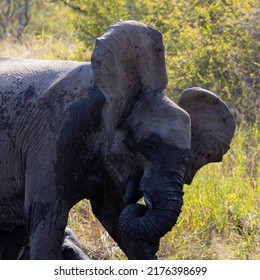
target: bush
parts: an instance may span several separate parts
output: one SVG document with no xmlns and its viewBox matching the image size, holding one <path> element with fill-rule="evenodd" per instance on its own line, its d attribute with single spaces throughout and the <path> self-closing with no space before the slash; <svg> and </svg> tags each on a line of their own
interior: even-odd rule
<svg viewBox="0 0 260 280">
<path fill-rule="evenodd" d="M 119 20 L 135 19 L 151 25 L 161 31 L 164 37 L 169 78 L 168 95 L 177 97 L 180 92 L 186 88 L 194 86 L 204 87 L 220 94 L 233 108 L 239 120 L 243 117 L 253 123 L 259 116 L 258 106 L 260 101 L 258 96 L 260 75 L 259 64 L 260 53 L 259 46 L 259 10 L 256 0 L 238 1 L 234 0 L 224 1 L 220 0 L 206 1 L 193 1 L 143 0 L 118 1 L 106 0 L 63 0 L 62 2 L 70 6 L 76 14 L 71 19 L 78 33 L 79 38 L 84 41 L 87 47 L 93 47 L 95 38 L 105 32 L 108 26 Z"/>
</svg>

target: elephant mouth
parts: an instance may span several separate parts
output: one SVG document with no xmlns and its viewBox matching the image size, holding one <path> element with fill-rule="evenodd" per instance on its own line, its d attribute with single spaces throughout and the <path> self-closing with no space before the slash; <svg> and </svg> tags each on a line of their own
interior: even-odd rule
<svg viewBox="0 0 260 280">
<path fill-rule="evenodd" d="M 135 191 L 130 191 L 131 195 L 129 195 L 129 191 L 128 190 L 128 195 L 125 195 L 123 201 L 124 199 L 124 208 L 132 204 L 139 204 L 143 206 L 148 210 L 150 210 L 153 208 L 153 204 L 151 196 L 146 192 L 145 191 L 141 191 L 138 187 L 138 189 L 135 189 Z"/>
<path fill-rule="evenodd" d="M 131 178 L 126 185 L 126 186 L 123 197 L 123 208 L 124 208 L 131 204 L 136 204 L 143 196 L 144 198 L 144 192 L 140 190 L 139 186 L 140 186 L 141 175 L 140 177 L 139 175 L 137 179 Z"/>
</svg>

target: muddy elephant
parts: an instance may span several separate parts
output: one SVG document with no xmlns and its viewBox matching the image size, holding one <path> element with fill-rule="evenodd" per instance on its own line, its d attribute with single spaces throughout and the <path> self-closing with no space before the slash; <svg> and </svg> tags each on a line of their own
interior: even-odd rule
<svg viewBox="0 0 260 280">
<path fill-rule="evenodd" d="M 97 39 L 90 63 L 66 61 L 50 61 L 9 58 L 0 58 L 0 235 L 12 235 L 18 227 L 24 227 L 28 239 L 29 259 L 61 259 L 64 234 L 69 211 L 76 203 L 85 198 L 90 200 L 93 212 L 111 236 L 118 244 L 129 259 L 154 259 L 158 249 L 160 238 L 173 228 L 180 214 L 183 203 L 183 183 L 190 184 L 196 172 L 207 163 L 220 161 L 229 148 L 235 129 L 234 120 L 226 104 L 215 94 L 200 88 L 193 88 L 184 90 L 177 105 L 162 93 L 167 84 L 164 48 L 161 34 L 153 28 L 134 21 L 119 22 L 110 27 L 104 35 Z M 137 203 L 143 197 L 144 203 Z"/>
</svg>

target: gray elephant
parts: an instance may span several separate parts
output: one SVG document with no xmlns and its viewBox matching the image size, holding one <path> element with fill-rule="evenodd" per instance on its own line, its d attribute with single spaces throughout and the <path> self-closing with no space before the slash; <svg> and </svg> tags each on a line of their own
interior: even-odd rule
<svg viewBox="0 0 260 280">
<path fill-rule="evenodd" d="M 183 92 L 177 105 L 162 93 L 167 84 L 167 77 L 162 36 L 158 31 L 141 23 L 132 21 L 118 23 L 110 27 L 104 35 L 97 39 L 90 63 L 84 63 L 65 61 L 47 61 L 12 58 L 0 58 L 0 65 L 0 236 L 13 237 L 18 228 L 27 234 L 29 259 L 61 259 L 64 234 L 69 211 L 77 202 L 85 198 L 90 200 L 93 212 L 111 236 L 118 244 L 129 259 L 153 259 L 158 249 L 160 238 L 173 228 L 180 214 L 183 203 L 183 183 L 190 184 L 196 172 L 207 163 L 220 161 L 229 148 L 235 129 L 233 117 L 225 103 L 216 95 L 206 90 L 199 88 L 188 89 Z M 145 205 L 137 203 L 143 196 Z M 21 246 L 16 237 L 17 247 Z"/>
</svg>

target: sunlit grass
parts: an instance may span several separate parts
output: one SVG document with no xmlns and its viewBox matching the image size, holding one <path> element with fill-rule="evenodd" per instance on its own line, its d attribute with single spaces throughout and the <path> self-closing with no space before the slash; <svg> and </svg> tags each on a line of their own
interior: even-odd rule
<svg viewBox="0 0 260 280">
<path fill-rule="evenodd" d="M 205 167 L 198 173 L 191 186 L 185 186 L 185 194 L 183 211 L 174 229 L 163 239 L 161 249 L 161 255 L 163 258 L 186 259 L 256 259 L 260 258 L 260 196 L 259 159 L 260 155 L 259 136 L 256 125 L 250 129 L 238 129 L 230 151 L 224 158 L 223 162 L 218 164 L 211 164 Z"/>
<path fill-rule="evenodd" d="M 90 202 L 86 200 L 83 200 L 73 207 L 69 214 L 68 226 L 73 229 L 80 241 L 81 245 L 90 258 L 97 259 L 121 259 L 126 257 L 124 255 L 117 245 L 112 239 L 101 225 L 96 218 L 92 213 L 91 209 Z"/>
<path fill-rule="evenodd" d="M 0 41 L 0 56 L 7 56 L 27 58 L 40 59 L 70 60 L 85 61 L 90 61 L 91 52 L 84 47 L 83 43 L 75 39 L 73 32 L 68 33 L 65 37 L 55 35 L 50 33 L 46 33 L 43 29 L 41 34 L 31 36 L 25 34 L 21 41 L 15 41 L 11 38 L 8 38 L 3 41 Z"/>
</svg>

